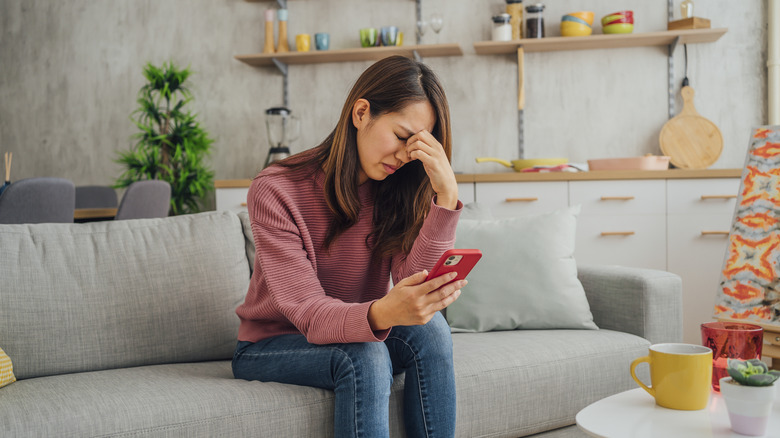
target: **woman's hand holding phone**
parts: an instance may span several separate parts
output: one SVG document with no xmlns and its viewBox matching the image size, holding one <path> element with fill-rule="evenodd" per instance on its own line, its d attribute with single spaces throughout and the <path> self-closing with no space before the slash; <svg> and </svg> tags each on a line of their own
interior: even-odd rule
<svg viewBox="0 0 780 438">
<path fill-rule="evenodd" d="M 466 280 L 451 281 L 457 277 L 457 273 L 453 272 L 442 275 L 427 281 L 428 271 L 421 271 L 402 280 L 390 290 L 386 296 L 373 303 L 368 312 L 368 320 L 372 330 L 385 330 L 397 325 L 405 326 L 426 324 L 433 317 L 435 313 L 447 307 L 460 296 L 460 289 L 467 284 Z"/>
<path fill-rule="evenodd" d="M 384 330 L 396 325 L 408 326 L 413 325 L 422 325 L 428 322 L 436 312 L 445 309 L 460 296 L 460 289 L 467 284 L 465 278 L 483 255 L 479 249 L 452 249 L 447 251 L 442 255 L 434 266 L 430 274 L 426 271 L 419 272 L 404 279 L 392 288 L 385 297 L 373 303 L 369 309 L 368 316 L 369 324 L 373 330 Z"/>
</svg>

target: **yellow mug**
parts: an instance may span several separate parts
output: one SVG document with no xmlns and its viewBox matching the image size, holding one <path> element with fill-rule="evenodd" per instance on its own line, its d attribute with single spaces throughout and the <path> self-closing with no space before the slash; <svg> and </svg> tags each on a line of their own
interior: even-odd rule
<svg viewBox="0 0 780 438">
<path fill-rule="evenodd" d="M 311 47 L 311 34 L 297 34 L 295 38 L 296 46 L 296 50 L 299 52 L 306 52 L 310 51 Z"/>
<path fill-rule="evenodd" d="M 650 345 L 648 356 L 641 357 L 633 361 L 630 369 L 632 377 L 638 385 L 654 397 L 657 405 L 675 410 L 700 410 L 707 407 L 711 390 L 712 354 L 711 348 L 691 344 L 670 343 Z M 636 375 L 636 367 L 643 362 L 647 362 L 650 370 L 651 387 L 646 386 Z"/>
</svg>

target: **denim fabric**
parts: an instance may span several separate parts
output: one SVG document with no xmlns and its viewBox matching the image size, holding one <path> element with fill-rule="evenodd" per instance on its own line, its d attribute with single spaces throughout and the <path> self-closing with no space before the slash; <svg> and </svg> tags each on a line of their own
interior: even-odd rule
<svg viewBox="0 0 780 438">
<path fill-rule="evenodd" d="M 394 327 L 385 342 L 318 345 L 308 343 L 303 335 L 282 335 L 252 343 L 239 341 L 233 360 L 233 371 L 235 378 L 311 386 L 335 391 L 335 437 L 389 437 L 389 398 L 393 375 L 405 371 L 404 392 L 404 421 L 408 437 L 453 437 L 455 432 L 456 401 L 450 329 L 442 315 L 437 313 L 427 325 Z"/>
</svg>

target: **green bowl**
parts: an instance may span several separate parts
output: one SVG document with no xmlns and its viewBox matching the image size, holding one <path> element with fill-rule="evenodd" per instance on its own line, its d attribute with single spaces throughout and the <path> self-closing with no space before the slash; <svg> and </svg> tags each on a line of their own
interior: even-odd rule
<svg viewBox="0 0 780 438">
<path fill-rule="evenodd" d="M 634 25 L 630 23 L 615 23 L 603 26 L 603 32 L 606 34 L 628 34 L 633 32 Z"/>
</svg>

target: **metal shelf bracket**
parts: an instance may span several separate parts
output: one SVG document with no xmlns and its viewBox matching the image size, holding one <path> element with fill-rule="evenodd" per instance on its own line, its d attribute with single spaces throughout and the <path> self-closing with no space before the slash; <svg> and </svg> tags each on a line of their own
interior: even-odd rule
<svg viewBox="0 0 780 438">
<path fill-rule="evenodd" d="M 280 61 L 276 58 L 272 58 L 272 60 L 283 76 L 283 104 L 285 107 L 289 107 L 289 93 L 288 70 L 288 65 Z"/>
</svg>

